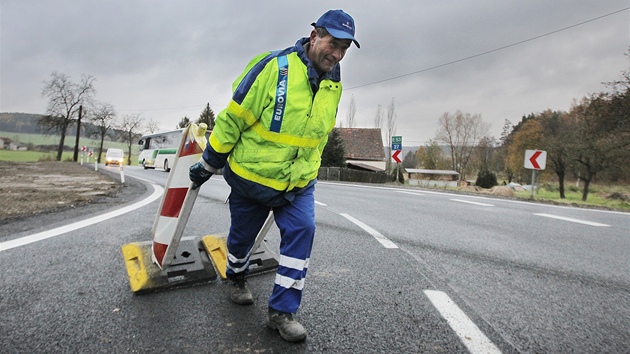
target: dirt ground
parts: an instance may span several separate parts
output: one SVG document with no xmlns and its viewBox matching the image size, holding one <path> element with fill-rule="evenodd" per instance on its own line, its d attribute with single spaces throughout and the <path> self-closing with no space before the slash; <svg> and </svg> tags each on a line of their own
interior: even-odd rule
<svg viewBox="0 0 630 354">
<path fill-rule="evenodd" d="M 91 203 L 100 198 L 114 195 L 120 190 L 121 186 L 116 180 L 104 174 L 94 171 L 93 165 L 83 165 L 73 162 L 32 162 L 28 163 L 0 161 L 0 225 L 17 218 L 35 215 L 41 213 L 73 208 L 84 204 Z"/>
</svg>

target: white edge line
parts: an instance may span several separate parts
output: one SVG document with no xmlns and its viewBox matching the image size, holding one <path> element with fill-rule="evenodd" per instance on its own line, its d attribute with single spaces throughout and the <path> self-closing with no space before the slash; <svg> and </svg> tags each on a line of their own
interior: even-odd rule
<svg viewBox="0 0 630 354">
<path fill-rule="evenodd" d="M 459 199 L 450 199 L 451 201 L 462 202 L 460 203 L 465 203 L 482 206 L 487 206 L 491 207 L 495 205 L 491 204 L 483 203 L 470 201 Z"/>
<path fill-rule="evenodd" d="M 138 202 L 122 208 L 97 216 L 93 217 L 74 223 L 38 233 L 0 243 L 0 252 L 46 239 L 79 229 L 93 224 L 107 220 L 126 213 L 144 206 L 161 197 L 164 188 L 155 184 L 152 184 L 154 191 L 150 196 Z"/>
<path fill-rule="evenodd" d="M 555 208 L 576 210 L 575 207 L 556 205 L 535 203 L 528 201 L 522 201 L 505 199 L 501 199 L 479 196 L 468 195 L 465 197 L 488 200 L 498 200 L 502 202 L 527 205 L 531 206 L 534 205 L 547 208 Z M 318 183 L 341 186 L 349 186 L 357 188 L 379 189 L 395 191 L 397 192 L 401 190 L 400 188 L 362 185 L 350 183 L 342 183 L 326 181 L 318 181 Z M 602 213 L 616 214 L 621 215 L 630 216 L 630 213 L 625 211 L 620 211 L 596 209 L 585 207 L 583 208 L 578 208 L 578 210 Z M 441 192 L 425 190 L 423 189 L 421 193 L 452 196 L 460 196 L 462 195 L 448 192 Z"/>
<path fill-rule="evenodd" d="M 475 324 L 450 298 L 447 294 L 441 291 L 429 290 L 424 290 L 425 295 L 427 296 L 433 305 L 457 335 L 461 341 L 471 353 L 502 353 L 484 334 Z"/>
<path fill-rule="evenodd" d="M 419 196 L 424 196 L 424 194 L 418 192 L 402 191 L 397 191 L 397 193 L 406 194 L 414 195 Z"/>
<path fill-rule="evenodd" d="M 573 222 L 592 226 L 601 227 L 610 227 L 610 225 L 593 222 L 577 219 L 565 217 L 542 213 L 534 213 L 534 215 L 556 219 Z"/>
<path fill-rule="evenodd" d="M 386 248 L 397 248 L 399 247 L 390 240 L 380 233 L 364 223 L 345 213 L 339 214 L 344 217 L 363 229 L 364 230 L 369 233 L 379 242 Z"/>
</svg>

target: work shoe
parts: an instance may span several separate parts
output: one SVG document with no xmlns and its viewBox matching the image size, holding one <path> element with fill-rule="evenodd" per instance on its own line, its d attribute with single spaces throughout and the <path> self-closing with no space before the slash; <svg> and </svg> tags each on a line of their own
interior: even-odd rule
<svg viewBox="0 0 630 354">
<path fill-rule="evenodd" d="M 290 313 L 279 312 L 270 308 L 268 315 L 268 321 L 267 326 L 272 329 L 278 330 L 282 338 L 290 342 L 299 342 L 305 340 L 307 335 L 305 328 L 300 323 L 293 319 L 293 315 Z"/>
<path fill-rule="evenodd" d="M 237 304 L 242 305 L 248 305 L 253 304 L 254 300 L 252 294 L 247 285 L 247 280 L 243 277 L 238 277 L 230 280 L 229 284 L 230 296 L 231 301 Z"/>
</svg>

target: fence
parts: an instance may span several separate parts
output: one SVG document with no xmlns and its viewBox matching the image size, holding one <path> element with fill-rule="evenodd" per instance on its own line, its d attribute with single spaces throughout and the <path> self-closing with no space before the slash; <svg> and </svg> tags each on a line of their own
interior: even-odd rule
<svg viewBox="0 0 630 354">
<path fill-rule="evenodd" d="M 393 178 L 382 172 L 373 172 L 357 170 L 347 168 L 333 167 L 320 167 L 318 174 L 318 180 L 339 181 L 344 181 L 366 183 L 384 183 L 391 182 Z"/>
</svg>

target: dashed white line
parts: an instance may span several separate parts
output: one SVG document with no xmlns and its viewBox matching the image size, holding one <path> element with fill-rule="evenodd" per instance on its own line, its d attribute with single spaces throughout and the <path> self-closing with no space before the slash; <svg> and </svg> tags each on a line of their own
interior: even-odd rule
<svg viewBox="0 0 630 354">
<path fill-rule="evenodd" d="M 534 215 L 562 220 L 567 221 L 598 227 L 610 227 L 610 225 L 593 222 L 577 219 L 559 216 L 549 214 L 541 213 L 534 213 Z"/>
<path fill-rule="evenodd" d="M 164 189 L 160 186 L 153 184 L 154 192 L 148 197 L 138 202 L 123 208 L 116 210 L 78 222 L 27 236 L 0 243 L 0 251 L 3 251 L 22 246 L 53 237 L 82 228 L 100 222 L 113 218 L 144 206 L 161 197 Z"/>
<path fill-rule="evenodd" d="M 457 335 L 461 341 L 471 353 L 502 353 L 484 334 L 475 324 L 450 298 L 447 294 L 441 291 L 428 290 L 424 290 L 425 294 Z"/>
<path fill-rule="evenodd" d="M 466 200 L 456 199 L 449 199 L 452 201 L 460 202 L 465 203 L 482 206 L 486 206 L 490 207 L 495 206 L 492 204 L 483 203 L 479 202 L 475 202 Z"/>
<path fill-rule="evenodd" d="M 327 204 L 321 202 L 315 201 L 315 204 L 322 206 L 327 206 Z"/>
<path fill-rule="evenodd" d="M 379 242 L 386 248 L 398 248 L 398 246 L 388 239 L 383 235 L 369 226 L 364 223 L 345 213 L 339 214 L 344 217 L 363 229 L 370 234 Z"/>
</svg>

